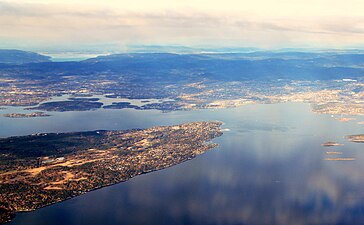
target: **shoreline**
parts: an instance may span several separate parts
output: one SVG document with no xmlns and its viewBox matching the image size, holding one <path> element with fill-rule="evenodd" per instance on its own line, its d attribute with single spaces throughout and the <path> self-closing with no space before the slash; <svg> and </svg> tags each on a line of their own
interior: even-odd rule
<svg viewBox="0 0 364 225">
<path fill-rule="evenodd" d="M 209 142 L 213 139 L 222 135 L 221 122 L 194 122 L 171 126 L 158 126 L 140 130 L 122 131 L 95 131 L 54 134 L 43 134 L 13 137 L 0 139 L 0 144 L 4 149 L 8 149 L 7 142 L 12 143 L 16 142 L 21 150 L 25 150 L 29 154 L 22 146 L 22 140 L 31 140 L 37 145 L 63 141 L 75 138 L 79 145 L 74 147 L 80 149 L 70 153 L 63 153 L 63 158 L 55 155 L 30 160 L 22 156 L 22 152 L 17 153 L 17 149 L 12 150 L 20 157 L 17 163 L 3 164 L 7 162 L 3 157 L 1 165 L 5 172 L 0 174 L 2 186 L 1 196 L 9 196 L 0 200 L 2 204 L 8 205 L 6 212 L 1 215 L 2 222 L 8 221 L 18 212 L 28 212 L 67 200 L 101 188 L 127 181 L 134 177 L 167 168 L 190 160 L 218 146 L 218 144 Z M 98 147 L 89 148 L 87 144 L 85 150 L 84 145 L 90 141 L 102 144 Z M 64 145 L 74 145 L 66 141 Z M 58 147 L 67 152 L 63 147 Z M 34 149 L 30 145 L 28 149 Z"/>
</svg>

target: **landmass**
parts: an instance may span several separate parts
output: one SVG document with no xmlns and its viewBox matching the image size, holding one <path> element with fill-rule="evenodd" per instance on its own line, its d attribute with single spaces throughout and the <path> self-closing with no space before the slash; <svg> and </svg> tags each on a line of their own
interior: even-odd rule
<svg viewBox="0 0 364 225">
<path fill-rule="evenodd" d="M 101 130 L 97 131 L 65 133 L 42 133 L 26 136 L 13 137 L 0 139 L 0 224 L 9 221 L 15 216 L 15 212 L 28 211 L 68 199 L 105 186 L 128 180 L 137 175 L 169 167 L 191 159 L 218 145 L 208 142 L 221 135 L 221 122 L 195 122 L 172 126 L 160 126 L 142 130 L 114 131 Z"/>
<path fill-rule="evenodd" d="M 349 135 L 344 138 L 346 138 L 350 141 L 352 142 L 359 143 L 364 143 L 364 134 L 359 134 L 361 135 Z"/>
<path fill-rule="evenodd" d="M 348 52 L 327 52 L 323 53 L 307 52 L 303 55 L 299 52 L 261 52 L 225 54 L 179 54 L 157 53 L 119 54 L 93 58 L 79 62 L 43 62 L 19 65 L 0 65 L 0 106 L 34 106 L 49 100 L 54 96 L 64 95 L 81 96 L 103 95 L 112 98 L 143 99 L 173 99 L 173 102 L 167 102 L 147 104 L 142 107 L 137 107 L 120 104 L 114 104 L 104 108 L 116 108 L 155 109 L 165 111 L 237 107 L 248 104 L 262 103 L 302 102 L 311 104 L 313 111 L 320 114 L 339 115 L 364 115 L 364 105 L 362 100 L 364 96 L 364 68 L 360 65 L 364 64 L 364 57 L 360 54 L 355 54 Z M 92 102 L 75 98 L 74 101 L 42 104 L 37 108 L 54 111 L 91 110 L 102 106 L 96 105 L 83 105 L 79 101 Z M 81 107 L 75 106 L 80 103 Z"/>
<path fill-rule="evenodd" d="M 43 112 L 36 112 L 27 114 L 19 113 L 14 113 L 6 114 L 2 114 L 2 116 L 12 118 L 25 118 L 42 117 L 46 117 L 50 116 L 50 115 Z"/>
</svg>

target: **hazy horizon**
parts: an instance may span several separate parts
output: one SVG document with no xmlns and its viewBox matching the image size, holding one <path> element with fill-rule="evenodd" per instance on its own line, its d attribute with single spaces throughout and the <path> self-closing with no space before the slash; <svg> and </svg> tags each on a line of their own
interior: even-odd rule
<svg viewBox="0 0 364 225">
<path fill-rule="evenodd" d="M 346 54 L 357 53 L 361 54 L 364 53 L 364 48 L 345 48 L 341 49 L 325 48 L 267 48 L 249 47 L 229 46 L 225 47 L 213 46 L 193 46 L 171 45 L 131 45 L 123 49 L 113 48 L 110 46 L 107 48 L 99 47 L 95 46 L 90 48 L 78 49 L 65 48 L 61 46 L 54 46 L 51 48 L 44 48 L 44 49 L 28 47 L 20 48 L 0 48 L 0 50 L 16 50 L 32 52 L 51 57 L 51 61 L 77 61 L 102 56 L 116 54 L 150 53 L 160 53 L 183 54 L 227 54 L 231 53 L 234 54 L 258 52 L 272 52 L 276 53 L 291 52 L 316 53 L 339 53 Z"/>
<path fill-rule="evenodd" d="M 55 0 L 51 1 L 39 0 L 0 0 L 0 29 L 5 32 L 0 33 L 0 48 L 45 51 L 60 50 L 64 52 L 71 51 L 80 51 L 84 52 L 88 50 L 125 52 L 132 46 L 162 46 L 167 45 L 199 47 L 233 47 L 245 48 L 256 47 L 260 49 L 274 49 L 291 48 L 350 49 L 354 48 L 363 49 L 364 45 L 364 16 L 362 12 L 364 2 L 356 0 L 340 1 L 317 0 L 295 1 L 278 0 L 273 2 L 266 0 L 249 1 L 227 0 L 222 2 L 217 0 L 210 1 L 204 0 L 169 1 L 159 0 L 151 2 L 146 0 L 120 1 L 111 0 L 107 2 L 99 0 L 85 1 Z"/>
</svg>

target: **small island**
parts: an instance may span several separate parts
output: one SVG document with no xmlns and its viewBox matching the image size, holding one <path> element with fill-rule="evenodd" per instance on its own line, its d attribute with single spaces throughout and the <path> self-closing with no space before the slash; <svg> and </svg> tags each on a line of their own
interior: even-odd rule
<svg viewBox="0 0 364 225">
<path fill-rule="evenodd" d="M 337 120 L 341 122 L 347 122 L 352 121 L 357 119 L 353 118 L 348 118 L 344 117 L 346 118 L 334 118 Z"/>
<path fill-rule="evenodd" d="M 322 144 L 321 145 L 321 146 L 328 147 L 339 146 L 343 146 L 343 144 L 341 144 L 334 142 L 328 141 L 330 142 L 326 142 Z"/>
<path fill-rule="evenodd" d="M 221 128 L 222 122 L 195 122 L 172 126 L 159 126 L 141 130 L 111 131 L 104 130 L 67 133 L 40 133 L 26 136 L 12 137 L 0 139 L 0 223 L 8 222 L 15 216 L 15 212 L 29 211 L 71 198 L 99 188 L 127 180 L 137 175 L 169 167 L 191 159 L 218 145 L 208 142 L 222 134 Z"/>
<path fill-rule="evenodd" d="M 6 114 L 2 114 L 2 116 L 12 118 L 27 118 L 42 117 L 46 117 L 50 116 L 50 115 L 43 112 L 36 112 L 27 114 L 19 113 L 14 113 Z"/>
<path fill-rule="evenodd" d="M 126 108 L 140 110 L 159 110 L 165 112 L 180 110 L 182 110 L 183 109 L 181 104 L 177 102 L 173 101 L 163 101 L 165 102 L 155 103 L 150 103 L 140 106 L 132 105 L 131 103 L 127 102 L 114 102 L 110 105 L 103 106 L 104 109 L 124 109 Z M 144 104 L 145 103 L 150 101 L 144 100 Z"/>
<path fill-rule="evenodd" d="M 100 100 L 100 98 L 93 98 L 89 97 L 91 98 L 81 97 L 72 97 L 68 98 L 68 100 L 75 101 L 83 101 L 96 102 Z"/>
<path fill-rule="evenodd" d="M 355 158 L 325 158 L 326 161 L 354 161 L 357 159 Z"/>
<path fill-rule="evenodd" d="M 364 134 L 359 134 L 361 135 L 349 135 L 344 138 L 346 138 L 350 141 L 352 142 L 359 143 L 364 143 Z"/>
<path fill-rule="evenodd" d="M 80 100 L 71 100 L 67 101 L 58 101 L 41 103 L 39 106 L 28 108 L 25 109 L 30 110 L 35 110 L 54 111 L 62 112 L 69 111 L 82 111 L 95 110 L 101 108 L 102 104 L 104 103 L 94 101 Z"/>
<path fill-rule="evenodd" d="M 342 153 L 343 152 L 333 151 L 327 151 L 326 154 L 329 155 L 341 155 Z"/>
<path fill-rule="evenodd" d="M 129 102 L 114 102 L 110 105 L 103 106 L 104 109 L 122 109 L 129 108 L 136 109 L 140 109 L 140 107 L 135 105 L 133 105 Z"/>
</svg>

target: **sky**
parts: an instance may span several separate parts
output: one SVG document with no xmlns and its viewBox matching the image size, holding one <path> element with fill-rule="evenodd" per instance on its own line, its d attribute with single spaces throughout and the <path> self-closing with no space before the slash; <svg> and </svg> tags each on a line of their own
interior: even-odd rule
<svg viewBox="0 0 364 225">
<path fill-rule="evenodd" d="M 230 47 L 253 47 L 270 49 L 283 48 L 362 48 L 364 44 L 364 0 L 358 0 L 184 0 L 6 0 L 0 0 L 0 48 L 15 48 L 48 50 L 65 49 L 77 51 L 88 49 L 116 49 L 122 51 L 133 45 L 160 45 Z"/>
</svg>

